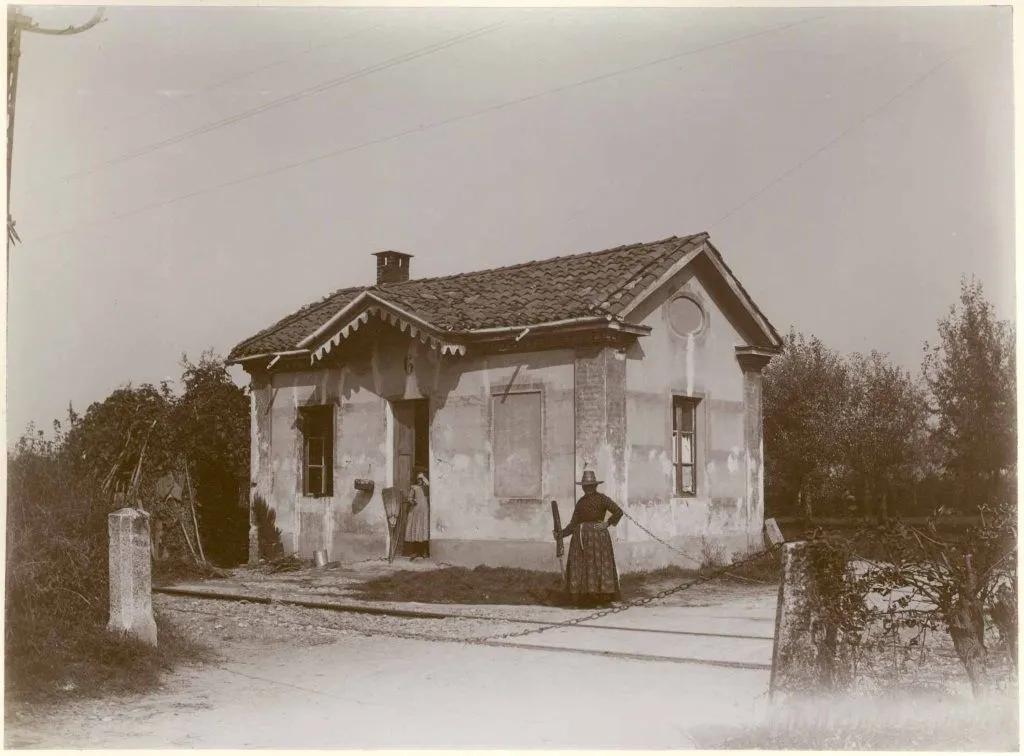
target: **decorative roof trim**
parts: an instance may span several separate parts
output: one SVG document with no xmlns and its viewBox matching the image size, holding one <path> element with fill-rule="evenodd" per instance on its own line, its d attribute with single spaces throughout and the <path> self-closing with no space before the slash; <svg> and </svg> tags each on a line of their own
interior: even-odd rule
<svg viewBox="0 0 1024 756">
<path fill-rule="evenodd" d="M 420 319 L 367 292 L 367 298 L 380 303 L 370 305 L 350 319 L 330 337 L 310 354 L 310 363 L 314 364 L 325 357 L 335 347 L 369 321 L 370 316 L 377 316 L 386 323 L 394 325 L 403 333 L 407 332 L 412 339 L 416 339 L 445 355 L 465 355 L 466 346 L 434 336 L 435 329 Z"/>
<path fill-rule="evenodd" d="M 464 355 L 467 347 L 459 342 L 468 337 L 494 337 L 521 333 L 525 330 L 548 330 L 580 326 L 592 326 L 605 324 L 610 328 L 637 335 L 645 335 L 651 331 L 649 327 L 626 323 L 609 315 L 587 316 L 539 323 L 476 329 L 457 332 L 446 332 L 384 298 L 375 292 L 368 290 L 359 295 L 322 326 L 298 343 L 307 348 L 296 352 L 311 355 L 311 364 L 314 364 L 367 322 L 370 315 L 377 315 L 385 322 L 394 325 L 443 354 Z M 318 342 L 319 346 L 310 353 L 309 347 Z"/>
<path fill-rule="evenodd" d="M 297 346 L 307 348 L 341 322 L 353 311 L 357 310 L 359 305 L 368 297 L 369 291 L 363 291 L 321 326 L 300 341 Z"/>
</svg>

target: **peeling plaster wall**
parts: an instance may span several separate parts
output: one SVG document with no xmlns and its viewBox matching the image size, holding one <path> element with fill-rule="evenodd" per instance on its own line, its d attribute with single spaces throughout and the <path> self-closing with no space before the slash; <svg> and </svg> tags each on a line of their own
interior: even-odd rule
<svg viewBox="0 0 1024 756">
<path fill-rule="evenodd" d="M 308 557 L 315 549 L 328 548 L 330 558 L 348 561 L 385 556 L 388 541 L 381 489 L 392 484 L 388 399 L 428 398 L 430 406 L 431 549 L 435 558 L 469 563 L 510 564 L 531 563 L 533 550 L 552 558 L 550 499 L 558 499 L 567 520 L 574 497 L 573 352 L 551 351 L 510 356 L 445 358 L 392 328 L 367 339 L 367 349 L 353 354 L 340 366 L 253 377 L 253 489 L 275 510 L 285 549 Z M 505 501 L 495 497 L 491 458 L 491 400 L 509 390 L 539 390 L 542 398 L 542 493 L 539 499 Z M 301 435 L 295 421 L 301 405 L 335 404 L 334 497 L 312 498 L 301 495 Z M 354 490 L 356 478 L 372 478 L 377 485 L 371 495 Z M 511 556 L 495 546 L 495 540 L 523 548 Z"/>
<path fill-rule="evenodd" d="M 574 493 L 573 382 L 573 353 L 568 351 L 543 352 L 482 358 L 467 357 L 451 364 L 450 378 L 454 383 L 443 402 L 439 393 L 431 428 L 431 496 L 433 502 L 431 522 L 432 552 L 443 561 L 492 564 L 520 564 L 523 560 L 492 543 L 501 540 L 508 546 L 523 544 L 527 552 L 538 542 L 548 547 L 551 541 L 550 499 L 558 500 L 567 519 Z M 542 447 L 541 498 L 505 500 L 495 497 L 491 455 L 491 401 L 506 390 L 539 390 L 541 394 Z"/>
<path fill-rule="evenodd" d="M 747 549 L 751 527 L 760 533 L 761 521 L 750 509 L 748 491 L 748 414 L 744 374 L 736 357 L 735 347 L 748 343 L 723 305 L 725 297 L 705 286 L 699 272 L 689 269 L 678 276 L 635 318 L 653 330 L 626 354 L 626 386 L 628 462 L 626 490 L 629 513 L 655 533 L 699 561 L 704 541 L 723 558 Z M 672 396 L 698 397 L 696 458 L 697 496 L 675 497 L 672 461 Z M 617 529 L 617 558 L 623 570 L 656 567 L 683 560 L 624 519 Z M 685 293 L 698 302 L 706 314 L 703 330 L 692 336 L 679 336 L 669 326 L 667 305 L 675 296 Z"/>
<path fill-rule="evenodd" d="M 763 518 L 761 484 L 760 376 L 742 371 L 734 347 L 751 343 L 741 317 L 722 309 L 729 297 L 698 266 L 681 274 L 630 319 L 653 329 L 626 352 L 612 348 L 570 349 L 496 356 L 444 357 L 391 326 L 371 323 L 333 352 L 320 368 L 253 377 L 253 489 L 276 511 L 285 549 L 306 555 L 325 547 L 331 559 L 352 561 L 386 555 L 387 531 L 381 489 L 393 484 L 389 399 L 428 398 L 430 406 L 431 550 L 435 559 L 457 564 L 491 564 L 558 570 L 552 547 L 550 500 L 559 501 L 563 522 L 567 522 L 579 491 L 574 482 L 586 462 L 606 481 L 603 489 L 648 528 L 700 562 L 705 541 L 724 558 L 758 542 Z M 491 442 L 492 398 L 512 389 L 542 392 L 541 496 L 534 500 L 502 500 L 495 496 Z M 300 405 L 334 403 L 336 424 L 334 497 L 317 499 L 301 496 L 301 437 L 295 422 Z M 697 461 L 698 495 L 688 498 L 673 497 L 671 396 L 699 396 Z M 624 519 L 613 532 L 621 571 L 654 568 L 682 560 Z M 691 337 L 679 337 L 668 326 L 666 304 L 678 292 L 685 292 L 701 303 L 708 318 L 704 330 Z M 356 478 L 370 478 L 377 484 L 372 495 L 354 490 Z"/>
</svg>

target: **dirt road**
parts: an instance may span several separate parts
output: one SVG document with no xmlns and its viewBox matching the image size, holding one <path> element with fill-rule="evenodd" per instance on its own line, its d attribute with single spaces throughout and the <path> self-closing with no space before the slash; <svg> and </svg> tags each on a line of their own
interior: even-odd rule
<svg viewBox="0 0 1024 756">
<path fill-rule="evenodd" d="M 162 690 L 150 695 L 74 703 L 59 710 L 23 712 L 8 719 L 7 747 L 60 748 L 448 748 L 691 748 L 705 746 L 719 729 L 756 720 L 764 709 L 771 645 L 764 635 L 771 592 L 729 615 L 727 605 L 631 609 L 615 618 L 616 626 L 646 628 L 648 632 L 633 633 L 620 629 L 556 631 L 544 644 L 561 648 L 483 647 L 450 641 L 457 637 L 479 637 L 509 630 L 509 624 L 469 620 L 416 620 L 332 614 L 326 611 L 160 596 L 156 606 L 194 636 L 212 640 L 222 659 L 212 664 L 183 669 L 168 677 Z M 710 642 L 706 636 L 659 632 L 680 628 L 682 610 L 707 628 L 723 622 L 751 637 Z M 644 652 L 645 644 L 676 661 L 654 661 L 576 653 L 572 649 Z M 732 668 L 680 661 L 698 655 L 746 660 L 748 668 Z M 448 641 L 393 637 L 404 632 Z"/>
</svg>

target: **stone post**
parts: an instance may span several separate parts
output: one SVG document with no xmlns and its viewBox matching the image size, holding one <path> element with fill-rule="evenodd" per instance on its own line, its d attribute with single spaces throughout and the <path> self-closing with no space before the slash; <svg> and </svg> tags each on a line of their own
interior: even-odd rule
<svg viewBox="0 0 1024 756">
<path fill-rule="evenodd" d="M 835 597 L 823 595 L 821 580 L 841 579 L 846 565 L 827 557 L 827 547 L 817 542 L 800 541 L 781 544 L 782 564 L 769 690 L 771 699 L 777 699 L 780 694 L 819 693 L 833 688 L 840 663 L 838 628 L 831 614 Z"/>
<path fill-rule="evenodd" d="M 151 645 L 157 645 L 157 631 L 152 608 L 150 539 L 149 516 L 146 512 L 130 508 L 123 508 L 108 515 L 109 543 L 109 575 L 110 617 L 107 629 L 119 635 L 127 634 Z"/>
</svg>

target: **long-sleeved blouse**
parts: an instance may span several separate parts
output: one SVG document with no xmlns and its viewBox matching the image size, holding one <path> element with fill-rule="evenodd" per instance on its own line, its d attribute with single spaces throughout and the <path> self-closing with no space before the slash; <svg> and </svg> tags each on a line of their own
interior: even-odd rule
<svg viewBox="0 0 1024 756">
<path fill-rule="evenodd" d="M 590 522 L 603 522 L 606 514 L 612 514 L 607 523 L 612 526 L 616 525 L 623 516 L 623 511 L 610 497 L 598 492 L 591 492 L 583 495 L 576 503 L 572 517 L 568 525 L 562 530 L 561 537 L 567 537 L 576 533 L 580 524 Z"/>
</svg>

